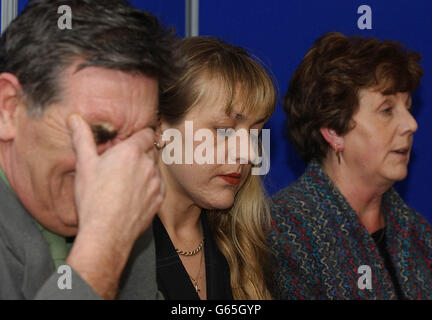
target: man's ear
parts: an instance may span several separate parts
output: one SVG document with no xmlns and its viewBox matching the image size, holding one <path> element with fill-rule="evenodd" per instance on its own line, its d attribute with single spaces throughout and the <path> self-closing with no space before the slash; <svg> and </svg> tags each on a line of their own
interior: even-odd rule
<svg viewBox="0 0 432 320">
<path fill-rule="evenodd" d="M 339 151 L 343 151 L 344 149 L 344 139 L 343 137 L 338 135 L 333 129 L 322 127 L 320 130 L 321 134 L 323 137 L 325 139 L 332 149 Z"/>
<path fill-rule="evenodd" d="M 21 102 L 21 97 L 20 93 L 21 89 L 21 86 L 17 77 L 12 74 L 8 73 L 1 73 L 0 76 L 0 141 L 8 141 L 14 139 L 15 135 L 16 128 L 16 124 L 15 119 L 17 112 L 16 113 L 17 108 Z"/>
</svg>

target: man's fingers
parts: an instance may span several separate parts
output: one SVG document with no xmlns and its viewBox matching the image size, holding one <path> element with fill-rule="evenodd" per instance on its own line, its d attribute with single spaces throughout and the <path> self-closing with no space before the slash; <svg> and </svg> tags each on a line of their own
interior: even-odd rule
<svg viewBox="0 0 432 320">
<path fill-rule="evenodd" d="M 73 114 L 68 117 L 67 122 L 68 126 L 71 130 L 73 147 L 74 147 L 77 157 L 78 162 L 85 160 L 87 161 L 97 156 L 97 151 L 96 146 L 92 132 L 89 126 L 82 118 L 82 117 L 76 114 Z"/>
<path fill-rule="evenodd" d="M 134 145 L 138 146 L 138 147 L 141 151 L 146 153 L 154 149 L 155 134 L 153 129 L 147 128 L 146 128 L 135 133 L 126 140 L 124 142 Z"/>
</svg>

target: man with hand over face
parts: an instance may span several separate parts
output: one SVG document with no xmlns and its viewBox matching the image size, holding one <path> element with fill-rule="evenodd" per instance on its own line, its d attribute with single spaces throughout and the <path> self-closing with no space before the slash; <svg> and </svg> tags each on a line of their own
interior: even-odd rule
<svg viewBox="0 0 432 320">
<path fill-rule="evenodd" d="M 164 189 L 156 164 L 154 129 L 157 125 L 158 88 L 175 73 L 174 42 L 172 34 L 163 29 L 152 15 L 130 7 L 121 0 L 73 0 L 69 1 L 35 0 L 30 2 L 20 16 L 12 22 L 0 40 L 0 299 L 153 299 L 161 297 L 156 286 L 154 247 L 150 224 L 164 197 Z M 72 29 L 58 29 L 58 7 L 67 4 L 72 12 Z M 61 286 L 63 273 L 56 269 L 65 263 L 71 272 L 70 286 Z"/>
</svg>

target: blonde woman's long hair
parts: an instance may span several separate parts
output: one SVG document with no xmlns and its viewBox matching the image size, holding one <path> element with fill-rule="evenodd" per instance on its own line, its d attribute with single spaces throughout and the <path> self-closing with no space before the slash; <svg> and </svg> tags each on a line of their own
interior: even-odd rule
<svg viewBox="0 0 432 320">
<path fill-rule="evenodd" d="M 218 39 L 205 37 L 191 37 L 180 40 L 179 49 L 185 67 L 177 79 L 167 87 L 162 89 L 160 100 L 160 114 L 168 123 L 175 124 L 182 120 L 184 115 L 206 97 L 209 91 L 214 89 L 214 80 L 222 84 L 223 92 L 226 97 L 226 114 L 231 113 L 233 100 L 239 97 L 242 102 L 242 108 L 249 113 L 256 115 L 267 120 L 273 113 L 277 98 L 274 80 L 259 62 L 257 58 L 253 58 L 242 48 L 230 45 Z M 230 272 L 230 281 L 234 299 L 272 299 L 268 285 L 271 274 L 270 268 L 271 254 L 266 241 L 266 233 L 270 228 L 270 213 L 260 175 L 256 176 L 250 173 L 245 182 L 236 195 L 234 203 L 230 209 L 207 212 L 210 226 L 217 244 L 229 264 Z"/>
</svg>

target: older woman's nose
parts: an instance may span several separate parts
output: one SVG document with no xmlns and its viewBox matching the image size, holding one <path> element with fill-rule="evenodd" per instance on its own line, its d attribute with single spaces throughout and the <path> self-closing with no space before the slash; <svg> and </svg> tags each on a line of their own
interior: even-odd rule
<svg viewBox="0 0 432 320">
<path fill-rule="evenodd" d="M 418 127 L 418 123 L 417 122 L 413 116 L 410 111 L 409 111 L 404 108 L 404 110 L 405 110 L 401 119 L 401 122 L 402 134 L 408 133 L 412 134 L 417 131 Z"/>
</svg>

